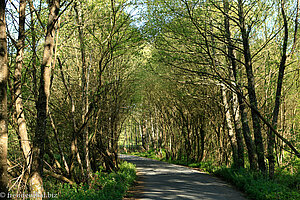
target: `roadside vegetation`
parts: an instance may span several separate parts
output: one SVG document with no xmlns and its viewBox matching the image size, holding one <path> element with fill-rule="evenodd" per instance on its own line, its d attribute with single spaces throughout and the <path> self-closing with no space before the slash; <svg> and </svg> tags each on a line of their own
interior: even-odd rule
<svg viewBox="0 0 300 200">
<path fill-rule="evenodd" d="M 152 149 L 147 151 L 141 152 L 130 152 L 129 154 L 153 159 L 194 168 L 197 170 L 208 173 L 212 175 L 216 176 L 233 185 L 238 189 L 246 194 L 249 199 L 254 200 L 296 200 L 300 199 L 300 175 L 299 170 L 293 175 L 284 170 L 276 169 L 277 173 L 275 174 L 274 179 L 270 179 L 268 176 L 264 175 L 259 172 L 255 172 L 248 169 L 222 166 L 217 166 L 212 163 L 214 162 L 186 162 L 186 159 L 174 160 L 166 159 L 165 154 L 166 153 L 158 154 L 155 150 Z"/>
<path fill-rule="evenodd" d="M 73 185 L 51 182 L 48 180 L 45 185 L 46 189 L 48 189 L 49 193 L 58 195 L 57 197 L 51 199 L 72 200 L 122 200 L 128 190 L 133 183 L 136 177 L 136 170 L 134 165 L 130 163 L 124 162 L 120 163 L 118 171 L 109 173 L 104 171 L 102 169 L 92 174 L 91 182 L 89 185 L 85 183 L 77 184 Z"/>
</svg>

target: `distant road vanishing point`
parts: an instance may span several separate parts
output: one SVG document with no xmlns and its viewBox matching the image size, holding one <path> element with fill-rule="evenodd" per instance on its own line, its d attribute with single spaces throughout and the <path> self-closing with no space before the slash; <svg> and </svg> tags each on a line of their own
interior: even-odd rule
<svg viewBox="0 0 300 200">
<path fill-rule="evenodd" d="M 120 158 L 136 165 L 137 166 L 137 170 L 143 178 L 143 189 L 138 199 L 143 200 L 175 200 L 179 199 L 196 200 L 247 200 L 242 193 L 236 190 L 228 184 L 217 178 L 201 172 L 185 167 L 158 161 L 146 158 L 128 155 L 120 155 Z"/>
</svg>

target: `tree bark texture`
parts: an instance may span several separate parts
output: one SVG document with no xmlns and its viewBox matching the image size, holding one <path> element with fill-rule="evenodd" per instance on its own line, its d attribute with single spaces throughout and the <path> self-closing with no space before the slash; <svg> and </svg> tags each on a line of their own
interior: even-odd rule
<svg viewBox="0 0 300 200">
<path fill-rule="evenodd" d="M 5 9 L 6 5 L 5 0 L 0 0 L 0 192 L 5 194 L 3 199 L 7 199 L 8 187 L 8 175 L 7 171 L 8 167 L 7 162 L 8 135 L 8 124 L 7 103 L 7 84 L 9 73 L 8 65 L 7 50 L 7 41 L 6 28 Z M 3 196 L 1 193 L 1 197 Z"/>
<path fill-rule="evenodd" d="M 89 106 L 88 90 L 89 82 L 89 78 L 86 54 L 86 47 L 84 39 L 84 36 L 82 28 L 83 24 L 83 15 L 82 13 L 80 14 L 77 8 L 77 4 L 76 3 L 74 7 L 75 13 L 75 15 L 78 29 L 80 48 L 81 53 L 82 69 L 81 82 L 82 80 L 82 123 L 84 124 L 86 120 L 86 114 L 88 113 L 89 109 L 88 104 Z M 86 173 L 86 178 L 88 183 L 90 182 L 91 174 L 91 167 L 89 155 L 89 135 L 88 128 L 87 126 L 83 128 L 84 148 L 85 155 Z"/>
<path fill-rule="evenodd" d="M 225 118 L 228 131 L 229 140 L 232 148 L 233 159 L 234 165 L 237 165 L 238 161 L 238 156 L 236 139 L 234 136 L 234 132 L 233 121 L 232 117 L 230 113 L 230 106 L 229 106 L 226 92 L 226 88 L 223 84 L 221 90 L 222 93 L 223 101 L 223 102 L 225 114 Z"/>
<path fill-rule="evenodd" d="M 236 134 L 237 142 L 238 160 L 238 164 L 237 162 L 238 167 L 244 167 L 244 147 L 242 137 L 242 131 L 244 132 L 245 130 L 241 128 L 240 118 L 241 114 L 240 111 L 239 100 L 241 97 L 240 98 L 238 94 L 232 94 L 233 100 L 233 114 L 235 118 L 234 121 Z M 223 0 L 224 6 L 224 11 L 225 15 L 224 18 L 225 36 L 227 43 L 228 59 L 230 63 L 231 67 L 231 71 L 230 73 L 236 85 L 237 79 L 236 81 L 237 75 L 237 66 L 231 39 L 230 26 L 229 18 L 227 16 L 229 12 L 229 4 L 228 0 Z M 251 149 L 249 158 L 250 166 L 253 166 L 253 157 Z"/>
<path fill-rule="evenodd" d="M 25 18 L 26 0 L 20 0 L 19 9 L 19 33 L 17 45 L 17 49 L 16 66 L 14 74 L 14 82 L 15 102 L 16 116 L 18 128 L 18 134 L 20 142 L 21 149 L 22 149 L 25 160 L 27 171 L 28 174 L 30 171 L 30 155 L 31 149 L 29 140 L 27 130 L 26 122 L 23 108 L 22 91 L 22 85 L 21 81 L 22 75 L 23 61 L 25 41 Z"/>
<path fill-rule="evenodd" d="M 256 109 L 258 110 L 258 105 L 255 88 L 255 83 L 252 64 L 249 40 L 249 34 L 246 28 L 245 21 L 245 19 L 243 7 L 243 2 L 244 1 L 240 0 L 238 2 L 238 7 L 239 23 L 242 36 L 243 47 L 244 51 L 243 51 L 245 63 L 246 72 L 247 76 L 248 86 L 247 86 L 250 104 Z M 256 151 L 258 159 L 258 164 L 260 171 L 265 172 L 266 172 L 266 168 L 265 161 L 263 140 L 261 130 L 260 119 L 256 112 L 251 109 L 251 113 L 254 133 L 255 143 L 256 147 Z"/>
<path fill-rule="evenodd" d="M 277 86 L 275 98 L 275 103 L 272 116 L 272 125 L 276 130 L 277 126 L 278 118 L 280 106 L 281 93 L 282 89 L 284 75 L 286 59 L 287 59 L 287 54 L 288 34 L 288 24 L 286 14 L 285 15 L 284 1 L 282 1 L 281 4 L 281 12 L 283 20 L 284 30 L 284 35 L 282 53 L 279 69 L 278 73 Z M 268 137 L 268 151 L 269 171 L 269 175 L 272 179 L 274 175 L 275 165 L 275 156 L 274 151 L 275 139 L 275 135 L 273 131 L 269 130 Z"/>
<path fill-rule="evenodd" d="M 251 132 L 249 126 L 247 114 L 245 111 L 245 104 L 243 101 L 243 96 L 238 78 L 236 58 L 234 52 L 234 48 L 232 44 L 231 37 L 230 29 L 230 25 L 228 17 L 226 15 L 229 11 L 229 2 L 226 0 L 224 0 L 224 6 L 225 18 L 224 22 L 225 28 L 225 35 L 227 42 L 227 47 L 229 60 L 230 60 L 234 83 L 235 87 L 239 91 L 236 95 L 237 100 L 238 104 L 238 112 L 236 112 L 236 116 L 238 114 L 241 121 L 242 129 L 242 134 L 244 138 L 248 153 L 248 157 L 250 165 L 251 170 L 257 170 L 257 161 L 254 143 L 251 137 Z M 236 119 L 237 124 L 239 120 L 240 119 Z M 241 154 L 241 150 L 239 150 L 239 154 Z"/>
<path fill-rule="evenodd" d="M 51 66 L 54 48 L 54 44 L 55 24 L 57 20 L 60 7 L 60 0 L 53 0 L 48 2 L 49 4 L 49 15 L 46 34 L 45 39 L 43 58 L 41 66 L 41 72 L 39 89 L 38 100 L 36 103 L 37 114 L 37 118 L 35 134 L 33 142 L 32 155 L 32 166 L 30 178 L 29 183 L 32 189 L 31 193 L 35 193 L 42 197 L 43 191 L 43 178 L 42 180 L 43 172 L 43 163 L 44 149 L 46 134 L 46 129 L 48 106 L 48 102 L 50 94 L 50 88 Z"/>
<path fill-rule="evenodd" d="M 242 131 L 240 119 L 239 107 L 238 103 L 237 94 L 233 93 L 232 95 L 233 101 L 233 112 L 235 129 L 237 144 L 237 155 L 238 153 L 237 167 L 244 167 L 244 147 Z"/>
</svg>

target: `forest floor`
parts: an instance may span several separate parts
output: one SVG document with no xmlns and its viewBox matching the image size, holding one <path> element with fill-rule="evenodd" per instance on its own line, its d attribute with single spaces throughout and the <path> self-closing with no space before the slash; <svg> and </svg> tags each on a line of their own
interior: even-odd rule
<svg viewBox="0 0 300 200">
<path fill-rule="evenodd" d="M 176 199 L 207 200 L 246 200 L 245 195 L 238 191 L 228 184 L 221 180 L 208 174 L 185 167 L 145 158 L 129 155 L 120 155 L 120 158 L 136 165 L 139 177 L 136 185 L 132 192 L 132 197 L 126 199 L 155 200 Z"/>
</svg>

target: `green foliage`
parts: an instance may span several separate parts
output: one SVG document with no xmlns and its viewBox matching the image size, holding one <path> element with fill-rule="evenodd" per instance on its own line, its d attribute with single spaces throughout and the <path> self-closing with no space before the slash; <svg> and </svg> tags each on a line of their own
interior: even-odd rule
<svg viewBox="0 0 300 200">
<path fill-rule="evenodd" d="M 188 164 L 189 167 L 198 168 L 206 172 L 212 173 L 218 169 L 220 167 L 217 167 L 217 166 L 212 163 L 214 162 L 206 161 L 208 162 L 204 162 L 194 163 Z"/>
<path fill-rule="evenodd" d="M 91 187 L 85 184 L 75 185 L 77 186 L 71 186 L 68 184 L 60 184 L 57 189 L 57 191 L 60 191 L 58 199 L 62 199 L 63 200 L 67 199 L 72 200 L 91 200 L 95 199 L 100 200 L 115 200 L 122 199 L 124 195 L 129 188 L 131 184 L 132 184 L 136 177 L 136 170 L 134 165 L 126 162 L 122 162 L 119 167 L 120 167 L 117 172 L 107 173 L 101 171 L 101 170 L 93 174 L 93 177 L 91 183 Z"/>
<path fill-rule="evenodd" d="M 165 154 L 164 150 L 161 157 L 158 156 L 156 151 L 154 149 L 150 149 L 150 150 L 142 152 L 133 152 L 130 154 L 134 155 L 144 157 L 153 159 L 161 161 L 165 161 Z"/>
<path fill-rule="evenodd" d="M 251 199 L 262 200 L 293 200 L 300 199 L 299 186 L 299 174 L 293 175 L 286 175 L 278 174 L 274 180 L 270 180 L 270 179 L 261 174 L 256 172 L 252 172 L 246 169 L 221 168 L 215 171 L 215 174 L 223 178 L 227 181 L 231 183 L 247 194 Z"/>
<path fill-rule="evenodd" d="M 277 170 L 274 179 L 274 181 L 280 184 L 285 183 L 283 184 L 287 186 L 285 187 L 297 189 L 299 192 L 300 188 L 300 182 L 299 159 L 298 160 L 298 164 L 294 165 L 297 166 L 298 166 L 297 173 L 293 174 L 290 173 L 290 172 L 283 170 Z"/>
</svg>

